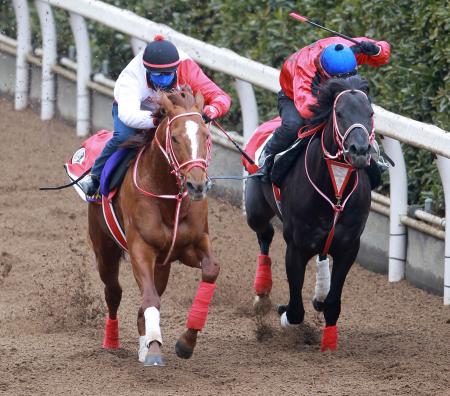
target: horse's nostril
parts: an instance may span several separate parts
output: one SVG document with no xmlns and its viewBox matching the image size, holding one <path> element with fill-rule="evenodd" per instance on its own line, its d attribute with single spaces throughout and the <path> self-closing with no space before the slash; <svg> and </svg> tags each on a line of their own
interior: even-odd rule
<svg viewBox="0 0 450 396">
<path fill-rule="evenodd" d="M 206 187 L 206 185 L 202 183 L 188 182 L 186 182 L 186 186 L 189 192 L 190 191 L 192 193 L 202 193 Z"/>
</svg>

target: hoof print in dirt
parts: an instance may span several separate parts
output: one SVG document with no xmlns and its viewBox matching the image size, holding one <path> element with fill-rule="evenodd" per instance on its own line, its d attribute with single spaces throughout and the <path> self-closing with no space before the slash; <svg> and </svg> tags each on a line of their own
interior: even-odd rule
<svg viewBox="0 0 450 396">
<path fill-rule="evenodd" d="M 10 254 L 4 251 L 3 251 L 0 256 L 0 282 L 9 275 L 10 272 L 12 268 L 12 264 L 13 258 Z"/>
</svg>

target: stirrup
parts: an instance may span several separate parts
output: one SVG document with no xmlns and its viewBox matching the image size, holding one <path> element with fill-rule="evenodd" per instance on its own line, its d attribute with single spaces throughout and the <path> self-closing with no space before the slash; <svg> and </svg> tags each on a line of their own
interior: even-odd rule
<svg viewBox="0 0 450 396">
<path fill-rule="evenodd" d="M 90 198 L 94 198 L 97 196 L 99 196 L 98 192 L 100 183 L 97 177 L 91 174 L 87 176 L 84 179 L 77 183 L 80 188 L 85 194 L 86 196 Z"/>
<path fill-rule="evenodd" d="M 382 173 L 387 170 L 391 167 L 391 164 L 385 160 L 385 158 L 381 155 L 379 155 L 378 159 L 376 162 L 379 168 Z"/>
</svg>

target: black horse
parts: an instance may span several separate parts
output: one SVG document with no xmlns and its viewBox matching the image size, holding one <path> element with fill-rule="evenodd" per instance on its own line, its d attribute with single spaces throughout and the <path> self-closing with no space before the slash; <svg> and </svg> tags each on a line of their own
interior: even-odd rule
<svg viewBox="0 0 450 396">
<path fill-rule="evenodd" d="M 282 327 L 297 325 L 303 322 L 305 313 L 301 294 L 306 265 L 313 256 L 318 255 L 315 297 L 313 303 L 315 309 L 324 313 L 326 325 L 323 333 L 321 350 L 335 349 L 337 345 L 337 322 L 341 309 L 341 295 L 346 276 L 358 253 L 361 235 L 366 224 L 371 202 L 371 186 L 368 174 L 365 169 L 370 164 L 371 143 L 374 137 L 373 124 L 373 111 L 368 94 L 368 84 L 357 76 L 346 79 L 331 79 L 321 87 L 317 105 L 313 107 L 314 117 L 311 123 L 318 131 L 312 135 L 306 148 L 298 155 L 281 185 L 281 214 L 277 208 L 271 186 L 255 178 L 248 180 L 245 191 L 245 204 L 248 224 L 256 233 L 260 247 L 259 264 L 255 279 L 256 302 L 254 307 L 261 312 L 270 302 L 271 276 L 269 250 L 274 234 L 271 219 L 275 216 L 282 217 L 284 238 L 287 244 L 285 263 L 290 295 L 289 304 L 278 306 L 278 312 L 281 316 Z M 328 252 L 333 258 L 331 280 L 327 256 Z"/>
</svg>

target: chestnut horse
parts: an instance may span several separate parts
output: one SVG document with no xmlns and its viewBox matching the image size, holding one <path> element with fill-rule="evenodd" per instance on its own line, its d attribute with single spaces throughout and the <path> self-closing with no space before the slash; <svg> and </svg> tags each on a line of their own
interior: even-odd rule
<svg viewBox="0 0 450 396">
<path fill-rule="evenodd" d="M 212 253 L 208 228 L 206 191 L 210 188 L 207 173 L 211 143 L 209 130 L 202 119 L 203 97 L 199 93 L 194 97 L 189 88 L 185 87 L 181 90 L 167 94 L 161 93 L 160 101 L 161 111 L 165 116 L 158 128 L 153 139 L 147 134 L 140 146 L 139 154 L 128 170 L 121 186 L 113 201 L 113 206 L 124 231 L 134 276 L 140 290 L 142 301 L 136 318 L 139 335 L 139 360 L 146 365 L 164 365 L 161 348 L 162 340 L 160 325 L 160 300 L 167 284 L 172 262 L 178 260 L 191 267 L 201 268 L 202 278 L 186 323 L 187 328 L 177 341 L 175 349 L 179 357 L 190 358 L 196 344 L 197 334 L 204 326 L 219 270 L 219 266 Z M 118 322 L 117 313 L 123 292 L 119 282 L 119 264 L 123 251 L 112 238 L 103 218 L 101 206 L 90 203 L 89 208 L 89 232 L 101 279 L 105 285 L 104 292 L 109 314 L 105 324 L 104 348 L 118 348 Z"/>
</svg>

